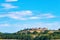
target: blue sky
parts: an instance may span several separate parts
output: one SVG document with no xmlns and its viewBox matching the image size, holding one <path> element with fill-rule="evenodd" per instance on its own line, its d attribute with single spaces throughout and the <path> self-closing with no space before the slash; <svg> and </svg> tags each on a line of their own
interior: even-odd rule
<svg viewBox="0 0 60 40">
<path fill-rule="evenodd" d="M 28 28 L 37 28 L 41 27 L 42 28 L 46 27 L 46 28 L 54 30 L 52 29 L 59 29 L 60 27 L 60 18 L 59 20 L 60 16 L 60 0 L 0 0 L 0 32 L 10 32 L 10 33 L 19 31 L 20 30 Z"/>
</svg>

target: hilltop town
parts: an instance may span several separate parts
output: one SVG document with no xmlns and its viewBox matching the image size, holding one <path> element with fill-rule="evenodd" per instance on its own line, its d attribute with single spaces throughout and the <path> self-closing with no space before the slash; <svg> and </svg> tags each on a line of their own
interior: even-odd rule
<svg viewBox="0 0 60 40">
<path fill-rule="evenodd" d="M 29 31 L 29 32 L 33 33 L 34 31 L 39 32 L 37 33 L 44 32 L 46 30 L 48 30 L 48 28 L 28 28 L 20 31 L 25 33 Z"/>
<path fill-rule="evenodd" d="M 14 39 L 27 40 L 41 40 L 39 39 L 44 40 L 52 40 L 53 38 L 53 40 L 57 39 L 55 40 L 60 39 L 60 29 L 56 30 L 48 30 L 48 28 L 29 28 L 31 29 L 27 29 L 21 30 L 15 33 L 1 33 L 0 31 L 0 39 Z"/>
<path fill-rule="evenodd" d="M 50 30 L 47 28 L 28 28 L 17 32 L 18 33 L 26 33 L 30 32 L 31 33 L 35 32 L 40 33 L 48 32 L 49 33 L 60 32 L 59 28 L 58 30 Z"/>
</svg>

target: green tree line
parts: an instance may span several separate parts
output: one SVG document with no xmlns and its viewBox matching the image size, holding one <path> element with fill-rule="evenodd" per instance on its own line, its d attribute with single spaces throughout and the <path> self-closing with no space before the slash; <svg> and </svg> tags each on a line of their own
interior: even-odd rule
<svg viewBox="0 0 60 40">
<path fill-rule="evenodd" d="M 39 33 L 35 31 L 32 33 L 29 31 L 25 32 L 25 33 L 21 31 L 19 31 L 15 33 L 1 33 L 0 31 L 0 39 L 15 39 L 28 40 L 47 40 L 56 39 L 60 39 L 60 31 L 59 30 L 57 31 L 52 32 L 54 33 L 49 33 L 49 30 L 44 30 L 46 31 L 42 32 Z"/>
</svg>

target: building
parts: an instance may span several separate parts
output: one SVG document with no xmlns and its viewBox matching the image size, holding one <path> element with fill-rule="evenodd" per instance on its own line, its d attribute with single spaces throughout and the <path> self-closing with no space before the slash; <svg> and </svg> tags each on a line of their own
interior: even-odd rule
<svg viewBox="0 0 60 40">
<path fill-rule="evenodd" d="M 22 31 L 24 32 L 28 32 L 28 31 L 32 33 L 35 31 L 39 33 L 41 32 L 45 32 L 44 31 L 49 29 L 46 28 L 33 28 L 29 29 L 26 29 Z"/>
</svg>

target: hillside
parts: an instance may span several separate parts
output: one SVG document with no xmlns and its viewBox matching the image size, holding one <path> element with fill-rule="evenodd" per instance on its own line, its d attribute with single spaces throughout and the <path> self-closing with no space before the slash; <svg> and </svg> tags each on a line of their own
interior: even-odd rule
<svg viewBox="0 0 60 40">
<path fill-rule="evenodd" d="M 60 30 L 49 30 L 46 28 L 35 28 L 31 29 L 27 29 L 21 30 L 15 33 L 1 33 L 0 31 L 0 39 L 15 39 L 28 40 L 41 40 L 39 39 L 43 40 L 47 40 L 56 39 L 60 39 Z"/>
</svg>

